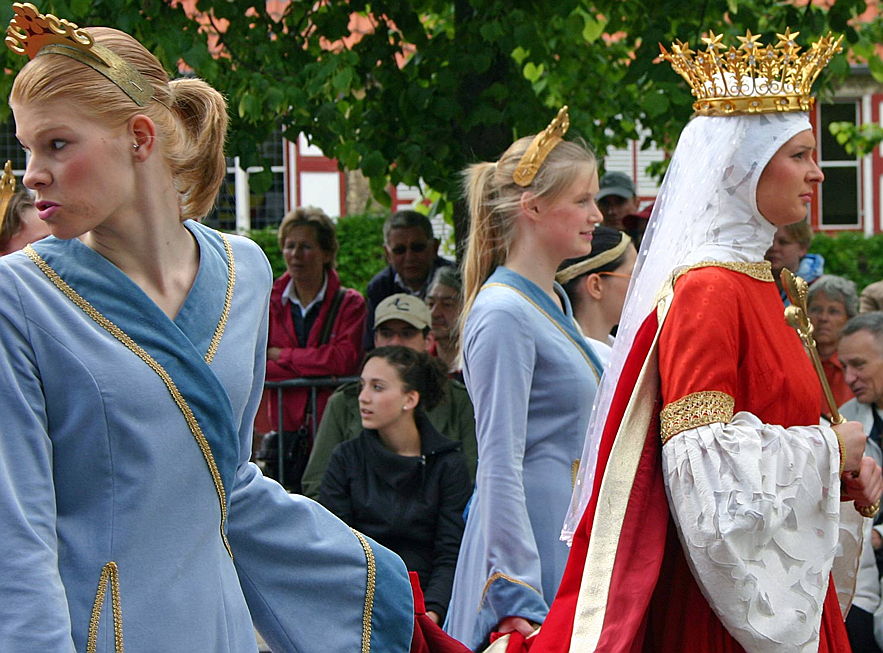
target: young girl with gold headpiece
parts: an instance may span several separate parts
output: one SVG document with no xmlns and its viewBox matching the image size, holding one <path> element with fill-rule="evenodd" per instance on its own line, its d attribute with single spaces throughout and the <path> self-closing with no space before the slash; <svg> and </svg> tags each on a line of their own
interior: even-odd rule
<svg viewBox="0 0 883 653">
<path fill-rule="evenodd" d="M 157 60 L 132 37 L 111 28 L 84 29 L 16 2 L 6 44 L 31 58 L 15 80 L 10 100 L 19 141 L 29 154 L 24 182 L 52 236 L 0 261 L 0 384 L 4 388 L 0 432 L 0 527 L 9 554 L 0 559 L 0 651 L 255 651 L 255 624 L 276 651 L 408 651 L 413 625 L 409 584 L 401 559 L 350 529 L 313 501 L 289 495 L 250 463 L 252 422 L 260 400 L 265 362 L 270 269 L 260 249 L 248 239 L 220 234 L 193 220 L 208 213 L 225 173 L 223 146 L 227 121 L 222 95 L 197 78 L 170 81 Z"/>
<path fill-rule="evenodd" d="M 569 301 L 553 277 L 562 260 L 590 252 L 593 231 L 602 218 L 594 199 L 598 186 L 595 159 L 582 145 L 560 140 L 568 122 L 565 109 L 544 133 L 516 141 L 497 162 L 478 163 L 465 172 L 471 221 L 469 241 L 464 267 L 463 374 L 475 408 L 479 454 L 477 478 L 460 553 L 446 627 L 453 636 L 475 649 L 493 630 L 530 632 L 545 616 L 563 570 L 568 550 L 558 539 L 601 365 L 575 326 Z"/>
<path fill-rule="evenodd" d="M 665 56 L 693 84 L 697 112 L 680 137 L 645 235 L 611 360 L 588 434 L 583 466 L 565 531 L 574 541 L 561 588 L 539 635 L 531 641 L 530 652 L 599 651 L 721 652 L 846 651 L 850 649 L 830 572 L 838 549 L 841 499 L 872 515 L 883 484 L 879 469 L 871 458 L 862 458 L 865 437 L 857 423 L 820 427 L 818 416 L 819 381 L 796 333 L 785 322 L 776 285 L 763 256 L 778 226 L 801 220 L 823 175 L 814 159 L 815 141 L 806 111 L 810 108 L 809 86 L 840 44 L 825 37 L 804 57 L 787 31 L 775 46 L 763 47 L 749 32 L 740 48 L 727 49 L 714 34 L 705 39 L 708 51 L 696 54 L 680 42 Z"/>
</svg>

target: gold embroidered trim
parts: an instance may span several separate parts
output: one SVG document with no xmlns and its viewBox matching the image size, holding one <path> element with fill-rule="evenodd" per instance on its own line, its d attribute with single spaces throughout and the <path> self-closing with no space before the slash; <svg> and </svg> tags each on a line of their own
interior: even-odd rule
<svg viewBox="0 0 883 653">
<path fill-rule="evenodd" d="M 514 578 L 502 572 L 496 572 L 489 577 L 483 589 L 478 608 L 478 611 L 480 611 L 490 587 L 496 580 L 503 579 L 508 581 L 528 588 L 542 595 L 540 591 L 522 580 Z"/>
<path fill-rule="evenodd" d="M 373 605 L 376 586 L 376 564 L 374 554 L 369 543 L 363 534 L 351 528 L 352 531 L 359 541 L 365 553 L 367 565 L 367 573 L 366 592 L 363 613 L 363 627 L 361 645 L 361 653 L 370 653 L 370 642 L 372 630 L 372 625 Z"/>
<path fill-rule="evenodd" d="M 218 233 L 222 240 L 226 255 L 228 264 L 228 274 L 224 305 L 221 317 L 217 325 L 204 359 L 208 365 L 212 362 L 227 324 L 232 303 L 233 292 L 235 284 L 235 262 L 232 248 L 227 237 L 223 233 L 219 232 Z"/>
<path fill-rule="evenodd" d="M 702 391 L 687 395 L 676 401 L 665 406 L 660 413 L 660 426 L 663 445 L 672 437 L 685 430 L 719 422 L 728 423 L 732 418 L 734 411 L 734 398 L 726 393 L 718 391 Z"/>
<path fill-rule="evenodd" d="M 572 461 L 571 468 L 571 484 L 572 488 L 575 487 L 577 477 L 579 472 L 580 466 L 580 459 L 576 459 Z"/>
<path fill-rule="evenodd" d="M 110 561 L 102 569 L 90 618 L 86 649 L 87 653 L 95 653 L 97 649 L 97 641 L 102 610 L 106 596 L 108 583 L 111 588 L 111 605 L 113 620 L 115 648 L 116 653 L 124 653 L 120 592 L 118 568 L 115 562 Z"/>
<path fill-rule="evenodd" d="M 672 281 L 672 285 L 681 276 L 692 270 L 707 267 L 719 267 L 735 271 L 744 274 L 760 281 L 769 282 L 773 282 L 774 280 L 771 270 L 771 264 L 769 261 L 753 262 L 749 263 L 741 262 L 705 261 L 675 271 Z"/>
<path fill-rule="evenodd" d="M 483 285 L 481 289 L 489 287 L 501 287 L 510 289 L 517 293 L 521 296 L 533 306 L 551 322 L 578 350 L 592 371 L 597 381 L 600 382 L 601 371 L 596 370 L 590 359 L 581 346 L 559 325 L 557 321 L 527 295 L 519 289 L 507 284 L 498 282 L 491 282 Z"/>
<path fill-rule="evenodd" d="M 182 413 L 189 428 L 196 441 L 207 464 L 218 495 L 221 513 L 220 533 L 225 547 L 232 560 L 233 554 L 225 532 L 227 517 L 226 495 L 224 486 L 210 447 L 198 422 L 190 407 L 169 374 L 154 358 L 119 327 L 103 315 L 64 281 L 40 255 L 29 244 L 24 250 L 26 254 L 52 282 L 58 288 L 80 309 L 129 349 L 150 367 L 160 378 L 166 386 L 179 409 Z"/>
</svg>

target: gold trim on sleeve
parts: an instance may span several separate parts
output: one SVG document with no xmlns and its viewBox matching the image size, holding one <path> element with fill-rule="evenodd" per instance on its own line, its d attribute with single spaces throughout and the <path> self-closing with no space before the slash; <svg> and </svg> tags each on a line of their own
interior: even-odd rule
<svg viewBox="0 0 883 653">
<path fill-rule="evenodd" d="M 115 653 L 124 653 L 121 605 L 118 567 L 115 562 L 110 561 L 102 569 L 91 613 L 88 632 L 86 649 L 87 653 L 95 653 L 97 649 L 97 641 L 102 610 L 106 596 L 108 584 L 110 584 L 111 592 L 111 606 L 113 618 Z"/>
<path fill-rule="evenodd" d="M 674 436 L 686 430 L 714 423 L 728 423 L 732 418 L 734 411 L 734 398 L 726 393 L 718 391 L 702 391 L 689 394 L 665 406 L 660 413 L 660 428 L 663 445 Z"/>
<path fill-rule="evenodd" d="M 529 584 L 519 579 L 510 576 L 502 572 L 495 572 L 487 580 L 482 592 L 478 608 L 478 611 L 480 611 L 491 585 L 497 580 L 501 579 L 529 588 L 538 594 L 543 595 L 540 591 Z"/>
<path fill-rule="evenodd" d="M 373 605 L 376 587 L 376 564 L 374 554 L 369 542 L 365 536 L 356 530 L 351 528 L 352 533 L 357 537 L 365 553 L 367 565 L 367 572 L 366 589 L 363 613 L 363 627 L 361 643 L 361 653 L 370 653 L 371 644 L 370 646 L 372 627 Z"/>
<path fill-rule="evenodd" d="M 124 331 L 101 313 L 62 279 L 55 271 L 36 251 L 30 244 L 23 251 L 61 292 L 67 296 L 76 306 L 147 364 L 160 378 L 166 386 L 175 403 L 181 412 L 206 462 L 215 487 L 219 502 L 221 515 L 220 534 L 226 549 L 232 560 L 233 553 L 226 535 L 227 509 L 225 488 L 208 442 L 191 408 L 169 374 L 148 352 L 141 347 Z M 228 282 L 233 275 L 228 275 Z"/>
</svg>

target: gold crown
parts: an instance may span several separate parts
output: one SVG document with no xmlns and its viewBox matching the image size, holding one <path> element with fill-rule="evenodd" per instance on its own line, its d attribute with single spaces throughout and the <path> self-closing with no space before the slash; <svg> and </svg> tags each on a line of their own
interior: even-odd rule
<svg viewBox="0 0 883 653">
<path fill-rule="evenodd" d="M 682 41 L 674 41 L 671 54 L 660 44 L 661 58 L 669 62 L 674 70 L 687 81 L 696 100 L 693 104 L 695 115 L 715 116 L 796 111 L 807 111 L 812 108 L 814 99 L 811 95 L 812 84 L 833 56 L 841 51 L 842 35 L 836 38 L 829 34 L 819 39 L 806 51 L 801 54 L 801 47 L 794 42 L 799 32 L 792 33 L 788 27 L 784 34 L 776 34 L 778 41 L 774 46 L 758 43 L 759 36 L 747 31 L 745 36 L 737 36 L 742 45 L 728 47 L 721 42 L 722 36 L 711 32 L 701 40 L 707 46 L 704 52 L 694 52 Z"/>
<path fill-rule="evenodd" d="M 141 73 L 108 48 L 95 43 L 91 35 L 73 23 L 50 14 L 42 14 L 32 3 L 13 3 L 14 14 L 7 29 L 5 43 L 15 53 L 33 58 L 46 54 L 57 54 L 70 57 L 90 67 L 106 77 L 121 89 L 139 106 L 146 106 L 153 96 L 153 89 Z"/>
<path fill-rule="evenodd" d="M 570 123 L 567 106 L 563 106 L 556 116 L 544 131 L 536 135 L 520 160 L 513 174 L 513 180 L 518 185 L 524 187 L 532 182 L 545 159 L 554 147 L 561 142 L 569 127 Z"/>
<path fill-rule="evenodd" d="M 11 161 L 7 160 L 0 182 L 0 225 L 2 225 L 6 218 L 6 213 L 11 200 L 15 193 L 16 187 L 16 180 L 13 174 L 12 169 Z"/>
</svg>

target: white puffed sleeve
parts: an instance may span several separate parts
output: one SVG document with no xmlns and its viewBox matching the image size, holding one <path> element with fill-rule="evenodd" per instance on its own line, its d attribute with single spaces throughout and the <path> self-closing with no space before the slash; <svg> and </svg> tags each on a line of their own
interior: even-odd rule
<svg viewBox="0 0 883 653">
<path fill-rule="evenodd" d="M 718 422 L 683 430 L 667 440 L 662 455 L 669 503 L 688 559 L 702 591 L 726 628 L 746 650 L 754 652 L 817 651 L 822 609 L 838 541 L 840 499 L 838 446 L 835 434 L 827 426 L 786 427 L 764 424 L 750 412 L 737 412 L 728 423 Z"/>
</svg>

